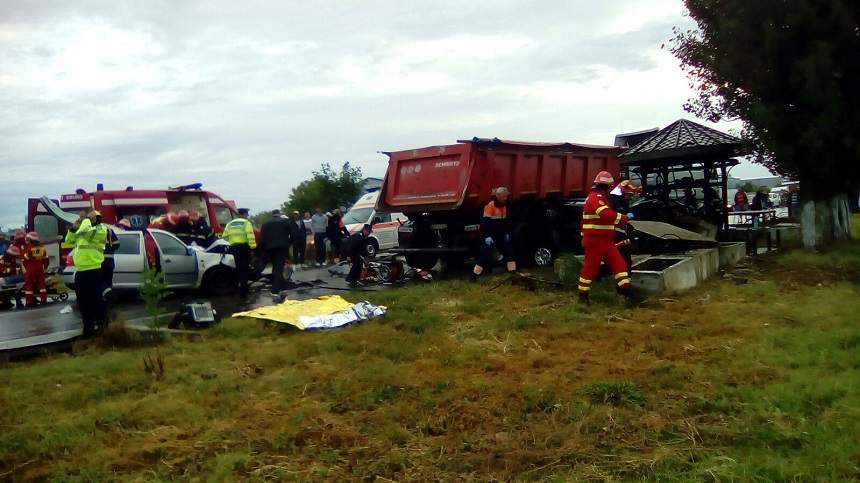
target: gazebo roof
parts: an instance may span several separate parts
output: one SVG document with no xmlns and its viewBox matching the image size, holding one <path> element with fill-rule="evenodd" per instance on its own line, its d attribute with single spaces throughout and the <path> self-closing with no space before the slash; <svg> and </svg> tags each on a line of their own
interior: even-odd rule
<svg viewBox="0 0 860 483">
<path fill-rule="evenodd" d="M 646 161 L 694 160 L 707 158 L 712 159 L 718 158 L 727 159 L 740 154 L 741 140 L 736 137 L 688 120 L 682 119 L 671 124 L 652 136 L 642 141 L 625 151 L 620 157 L 621 164 L 642 165 Z"/>
</svg>

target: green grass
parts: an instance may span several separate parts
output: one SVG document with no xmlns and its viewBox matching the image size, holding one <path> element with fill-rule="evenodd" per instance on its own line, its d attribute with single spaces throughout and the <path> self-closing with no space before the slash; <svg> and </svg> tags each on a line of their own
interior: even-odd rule
<svg viewBox="0 0 860 483">
<path fill-rule="evenodd" d="M 860 478 L 860 381 L 860 288 L 850 272 L 857 245 L 847 245 L 820 254 L 785 254 L 754 263 L 736 277 L 711 280 L 700 291 L 678 294 L 634 311 L 624 307 L 606 286 L 596 285 L 595 302 L 587 311 L 575 305 L 575 292 L 530 290 L 489 279 L 481 283 L 446 282 L 363 295 L 390 308 L 387 317 L 334 332 L 307 333 L 230 318 L 198 340 L 170 340 L 158 347 L 134 345 L 117 349 L 94 343 L 79 345 L 74 353 L 0 365 L 0 479 L 67 481 L 268 480 L 487 480 L 842 481 Z M 160 381 L 143 370 L 143 356 L 162 353 L 166 372 Z"/>
</svg>

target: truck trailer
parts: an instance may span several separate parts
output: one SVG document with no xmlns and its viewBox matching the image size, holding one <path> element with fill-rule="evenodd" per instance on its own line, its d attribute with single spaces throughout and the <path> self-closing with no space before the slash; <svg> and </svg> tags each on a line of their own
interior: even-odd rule
<svg viewBox="0 0 860 483">
<path fill-rule="evenodd" d="M 399 252 L 405 254 L 409 265 L 429 270 L 442 258 L 448 265 L 461 264 L 468 258 L 477 254 L 480 241 L 480 225 L 483 208 L 491 199 L 494 187 L 505 186 L 511 191 L 508 213 L 513 225 L 513 244 L 520 264 L 549 265 L 561 250 L 580 250 L 579 226 L 582 203 L 597 173 L 605 170 L 618 177 L 620 147 L 569 143 L 549 143 L 502 140 L 497 138 L 475 138 L 454 144 L 385 153 L 389 156 L 389 165 L 377 204 L 378 211 L 405 213 L 409 220 L 398 229 Z"/>
</svg>

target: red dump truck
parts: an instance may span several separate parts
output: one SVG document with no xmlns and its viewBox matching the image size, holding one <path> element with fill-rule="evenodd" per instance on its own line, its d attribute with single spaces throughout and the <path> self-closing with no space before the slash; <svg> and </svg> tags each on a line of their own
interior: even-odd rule
<svg viewBox="0 0 860 483">
<path fill-rule="evenodd" d="M 512 194 L 508 210 L 514 226 L 513 241 L 519 263 L 548 265 L 561 249 L 579 250 L 579 224 L 582 203 L 597 173 L 603 169 L 618 177 L 620 147 L 571 143 L 544 143 L 474 138 L 453 144 L 386 153 L 389 157 L 389 166 L 377 205 L 378 212 L 403 212 L 410 220 L 399 228 L 399 252 L 405 254 L 410 265 L 429 270 L 441 257 L 449 264 L 461 264 L 469 257 L 477 254 L 480 241 L 479 232 L 483 206 L 491 200 L 491 189 L 501 186 L 507 186 Z"/>
</svg>

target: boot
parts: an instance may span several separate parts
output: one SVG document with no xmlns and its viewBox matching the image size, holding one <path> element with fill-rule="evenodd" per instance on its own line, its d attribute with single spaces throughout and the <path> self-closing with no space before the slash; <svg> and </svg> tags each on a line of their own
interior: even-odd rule
<svg viewBox="0 0 860 483">
<path fill-rule="evenodd" d="M 640 304 L 645 301 L 645 297 L 637 291 L 630 286 L 626 286 L 628 287 L 619 288 L 618 293 L 624 297 L 627 305 L 632 307 Z"/>
<path fill-rule="evenodd" d="M 580 305 L 590 306 L 590 300 L 589 293 L 587 292 L 580 291 L 578 295 Z"/>
</svg>

